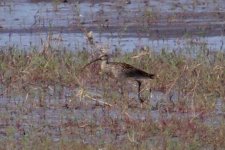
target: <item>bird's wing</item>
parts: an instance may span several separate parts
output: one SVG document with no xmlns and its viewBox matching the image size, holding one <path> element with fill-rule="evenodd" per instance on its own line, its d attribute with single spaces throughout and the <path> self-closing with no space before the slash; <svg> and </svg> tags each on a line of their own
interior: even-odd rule
<svg viewBox="0 0 225 150">
<path fill-rule="evenodd" d="M 134 66 L 124 63 L 116 63 L 116 64 L 121 66 L 123 71 L 126 75 L 128 77 L 142 77 L 149 78 L 153 79 L 155 75 L 154 74 L 150 74 L 140 69 L 134 67 Z"/>
</svg>

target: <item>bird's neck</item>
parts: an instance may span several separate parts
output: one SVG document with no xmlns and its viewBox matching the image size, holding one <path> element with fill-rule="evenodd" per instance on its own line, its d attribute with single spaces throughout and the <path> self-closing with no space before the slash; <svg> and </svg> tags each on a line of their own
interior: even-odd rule
<svg viewBox="0 0 225 150">
<path fill-rule="evenodd" d="M 108 63 L 108 60 L 102 60 L 101 64 L 101 68 L 103 71 L 106 67 Z"/>
</svg>

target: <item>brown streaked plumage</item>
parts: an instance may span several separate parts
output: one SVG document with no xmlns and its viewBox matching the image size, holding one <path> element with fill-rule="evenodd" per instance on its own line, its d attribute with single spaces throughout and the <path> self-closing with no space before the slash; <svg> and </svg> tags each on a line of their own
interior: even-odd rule
<svg viewBox="0 0 225 150">
<path fill-rule="evenodd" d="M 92 63 L 97 61 L 99 60 L 103 61 L 101 63 L 101 72 L 109 75 L 119 80 L 125 80 L 130 79 L 136 81 L 138 84 L 138 97 L 141 103 L 145 102 L 144 101 L 141 97 L 140 92 L 141 92 L 141 88 L 142 80 L 145 79 L 154 79 L 155 75 L 154 74 L 150 74 L 140 69 L 136 68 L 133 66 L 125 63 L 115 62 L 109 62 L 108 60 L 109 56 L 107 54 L 103 54 L 98 58 L 92 61 L 86 65 L 85 66 L 84 68 Z"/>
</svg>

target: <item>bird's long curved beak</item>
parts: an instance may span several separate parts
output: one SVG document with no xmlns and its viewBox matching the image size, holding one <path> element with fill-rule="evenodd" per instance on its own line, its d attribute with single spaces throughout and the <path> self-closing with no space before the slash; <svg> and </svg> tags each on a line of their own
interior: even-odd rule
<svg viewBox="0 0 225 150">
<path fill-rule="evenodd" d="M 95 59 L 88 63 L 86 65 L 82 67 L 82 69 L 83 71 L 86 67 L 95 62 L 101 60 L 101 58 L 96 58 L 98 59 Z"/>
</svg>

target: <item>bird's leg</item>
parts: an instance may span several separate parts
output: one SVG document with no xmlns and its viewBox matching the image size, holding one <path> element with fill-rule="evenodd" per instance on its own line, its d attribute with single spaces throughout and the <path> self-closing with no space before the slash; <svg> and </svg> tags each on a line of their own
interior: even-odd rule
<svg viewBox="0 0 225 150">
<path fill-rule="evenodd" d="M 150 97 L 151 99 L 152 90 L 150 86 L 149 91 Z"/>
<path fill-rule="evenodd" d="M 106 75 L 102 73 L 101 74 L 101 80 L 104 82 L 101 82 L 102 89 L 104 93 L 107 92 L 107 87 L 109 87 L 105 84 L 108 83 L 106 81 L 108 80 Z"/>
<path fill-rule="evenodd" d="M 141 81 L 137 80 L 136 80 L 138 84 L 138 99 L 139 99 L 142 104 L 144 101 L 141 97 Z"/>
<path fill-rule="evenodd" d="M 124 89 L 122 85 L 120 85 L 119 90 L 119 92 L 122 93 L 120 94 L 124 96 Z"/>
<path fill-rule="evenodd" d="M 123 97 L 124 95 L 124 85 L 122 81 L 116 80 L 116 82 L 119 87 L 119 92 Z"/>
</svg>

